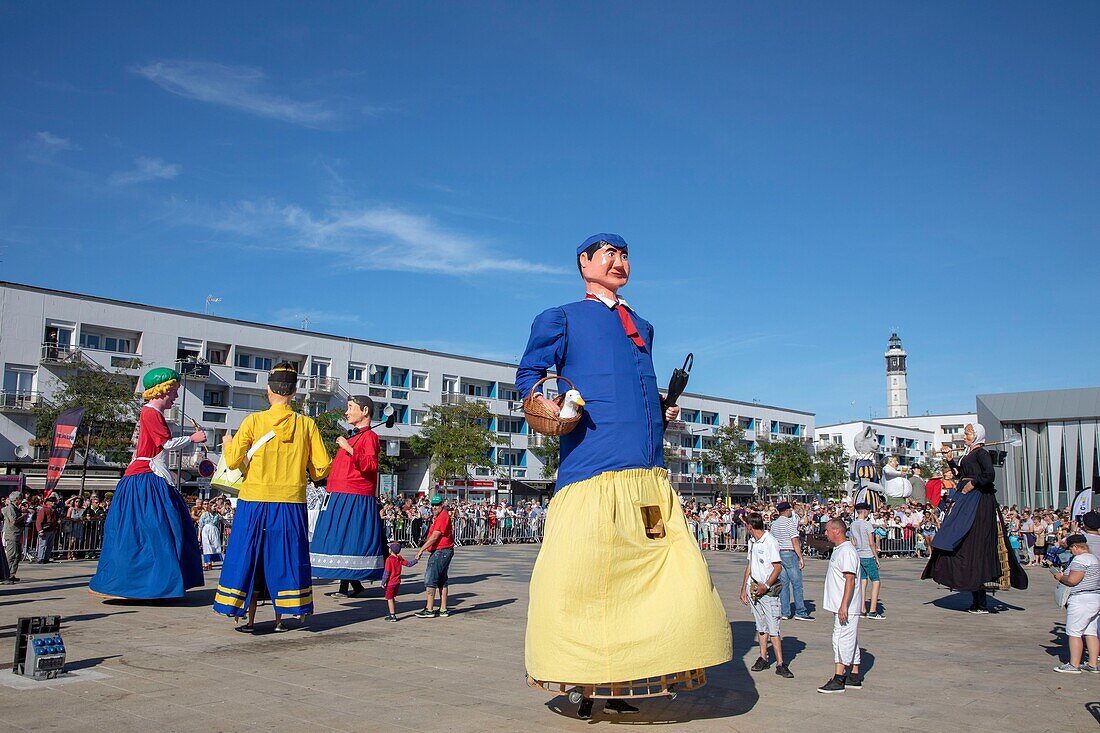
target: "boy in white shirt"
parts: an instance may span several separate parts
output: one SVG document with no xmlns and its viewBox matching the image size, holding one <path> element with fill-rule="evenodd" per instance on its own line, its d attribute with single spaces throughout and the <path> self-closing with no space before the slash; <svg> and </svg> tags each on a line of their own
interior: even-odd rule
<svg viewBox="0 0 1100 733">
<path fill-rule="evenodd" d="M 826 524 L 825 535 L 834 548 L 827 567 L 823 600 L 824 609 L 836 614 L 832 638 L 835 665 L 834 676 L 817 690 L 822 693 L 843 693 L 846 688 L 861 689 L 862 683 L 859 669 L 860 657 L 857 632 L 858 622 L 863 603 L 862 593 L 858 579 L 860 564 L 857 552 L 846 536 L 847 528 L 841 519 L 832 519 Z"/>
<path fill-rule="evenodd" d="M 750 606 L 754 616 L 760 644 L 760 655 L 752 667 L 751 671 L 763 671 L 769 666 L 768 655 L 769 640 L 774 650 L 777 664 L 775 673 L 785 678 L 794 678 L 782 656 L 780 628 L 780 599 L 777 592 L 779 579 L 783 566 L 777 541 L 764 527 L 763 519 L 759 513 L 748 513 L 743 520 L 749 534 L 747 562 L 743 578 L 740 599 L 742 604 Z"/>
</svg>

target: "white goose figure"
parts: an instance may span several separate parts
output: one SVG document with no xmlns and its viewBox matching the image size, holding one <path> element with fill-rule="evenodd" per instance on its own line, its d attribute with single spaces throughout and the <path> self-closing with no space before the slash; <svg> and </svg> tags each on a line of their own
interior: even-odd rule
<svg viewBox="0 0 1100 733">
<path fill-rule="evenodd" d="M 569 389 L 564 395 L 564 402 L 559 413 L 560 419 L 570 419 L 576 417 L 579 413 L 578 407 L 582 406 L 586 403 L 577 389 Z"/>
</svg>

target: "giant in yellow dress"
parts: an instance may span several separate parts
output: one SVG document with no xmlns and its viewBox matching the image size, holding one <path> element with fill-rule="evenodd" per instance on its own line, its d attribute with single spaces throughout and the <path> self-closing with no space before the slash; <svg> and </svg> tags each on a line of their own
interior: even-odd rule
<svg viewBox="0 0 1100 733">
<path fill-rule="evenodd" d="M 678 499 L 663 468 L 610 471 L 565 487 L 550 502 L 546 521 L 545 538 L 532 573 L 526 637 L 526 671 L 534 680 L 596 685 L 661 676 L 721 664 L 731 659 L 731 636 L 726 614 L 696 541 L 689 530 Z M 651 536 L 663 530 L 663 537 Z"/>
</svg>

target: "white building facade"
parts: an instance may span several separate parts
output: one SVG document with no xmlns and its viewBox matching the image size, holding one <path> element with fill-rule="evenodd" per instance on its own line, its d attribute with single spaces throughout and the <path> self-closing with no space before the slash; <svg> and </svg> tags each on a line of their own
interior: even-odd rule
<svg viewBox="0 0 1100 733">
<path fill-rule="evenodd" d="M 877 422 L 903 427 L 909 427 L 932 432 L 934 452 L 938 452 L 942 444 L 946 444 L 959 449 L 964 447 L 963 433 L 966 424 L 972 424 L 977 422 L 977 413 L 959 413 L 957 414 L 913 416 L 894 418 L 877 418 Z"/>
<path fill-rule="evenodd" d="M 934 449 L 934 433 L 930 431 L 897 425 L 881 421 L 855 421 L 844 423 L 820 426 L 816 428 L 815 445 L 819 447 L 835 444 L 842 445 L 849 456 L 855 453 L 854 440 L 870 425 L 878 435 L 879 454 L 884 461 L 891 456 L 897 456 L 901 465 L 912 465 L 932 456 Z"/>
<path fill-rule="evenodd" d="M 22 285 L 0 282 L 0 361 L 4 377 L 0 394 L 0 463 L 13 467 L 36 458 L 28 443 L 35 435 L 33 408 L 59 391 L 63 375 L 79 368 L 122 372 L 135 380 L 152 366 L 172 366 L 190 372 L 168 421 L 178 426 L 184 418 L 193 419 L 207 432 L 210 447 L 219 446 L 226 431 L 235 431 L 250 412 L 266 409 L 266 375 L 274 363 L 284 359 L 296 364 L 302 377 L 297 397 L 311 414 L 344 407 L 349 394 L 368 394 L 375 402 L 377 418 L 387 405 L 395 409 L 396 425 L 376 429 L 385 448 L 402 458 L 395 491 L 407 494 L 426 490 L 429 484 L 427 460 L 413 456 L 407 445 L 432 405 L 473 400 L 485 403 L 493 417 L 489 427 L 507 442 L 491 451 L 493 469 L 478 468 L 468 488 L 472 497 L 507 499 L 513 480 L 544 488 L 552 483 L 533 449 L 545 438 L 529 432 L 514 382 L 516 364 L 463 356 Z M 702 454 L 711 443 L 716 427 L 736 420 L 746 427 L 746 439 L 754 443 L 759 436 L 808 438 L 814 434 L 813 413 L 686 393 L 680 400 L 684 418 L 671 424 L 665 440 L 677 450 L 678 465 L 669 466 L 675 482 L 706 487 Z M 198 464 L 184 457 L 185 482 Z"/>
</svg>

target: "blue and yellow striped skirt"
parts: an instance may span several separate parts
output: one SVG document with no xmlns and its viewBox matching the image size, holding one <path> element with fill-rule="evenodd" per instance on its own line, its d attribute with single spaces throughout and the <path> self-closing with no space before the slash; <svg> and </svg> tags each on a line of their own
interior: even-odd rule
<svg viewBox="0 0 1100 733">
<path fill-rule="evenodd" d="M 305 503 L 257 502 L 241 500 L 237 504 L 229 542 L 213 605 L 214 611 L 233 617 L 244 616 L 255 593 L 271 599 L 277 614 L 301 616 L 313 612 L 313 601 Z"/>
</svg>

